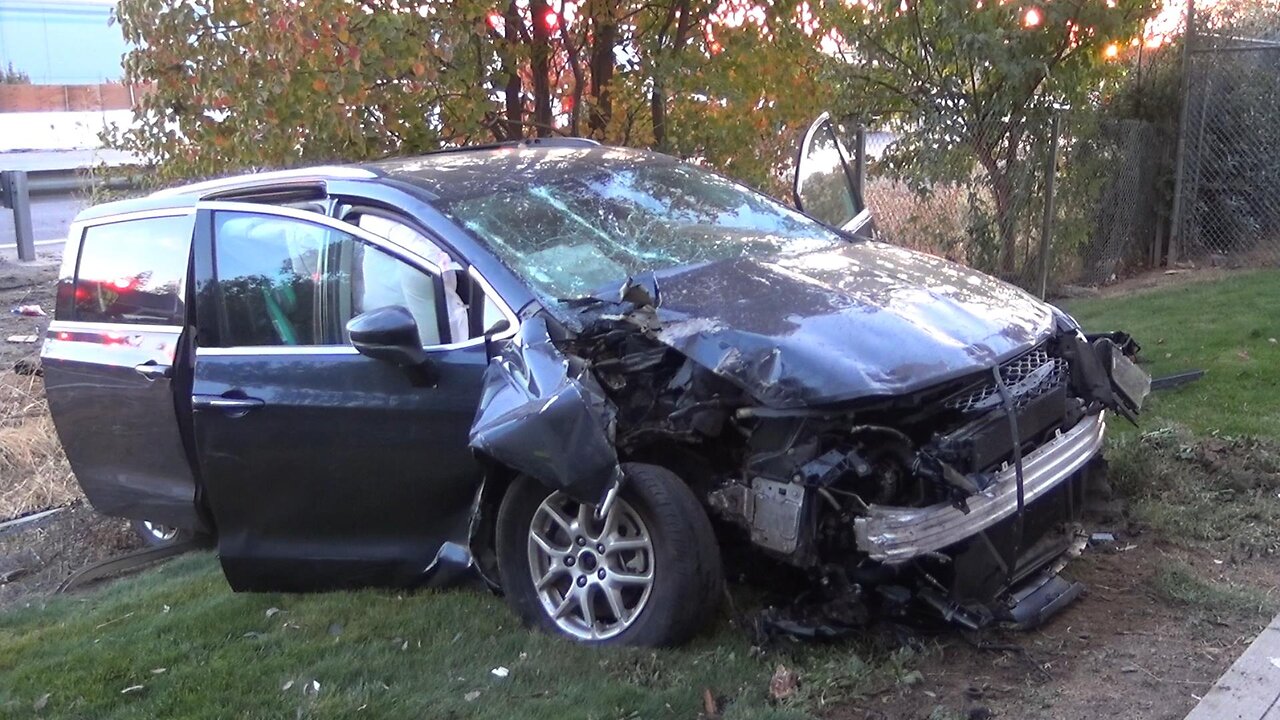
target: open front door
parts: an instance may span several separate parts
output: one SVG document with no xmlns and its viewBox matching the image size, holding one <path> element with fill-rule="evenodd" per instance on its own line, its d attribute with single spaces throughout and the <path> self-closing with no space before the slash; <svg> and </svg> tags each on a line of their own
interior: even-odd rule
<svg viewBox="0 0 1280 720">
<path fill-rule="evenodd" d="M 219 529 L 218 553 L 227 579 L 236 590 L 309 590 L 377 584 L 414 585 L 435 569 L 437 560 L 456 566 L 468 563 L 465 551 L 480 474 L 466 442 L 488 362 L 484 337 L 454 339 L 441 311 L 447 304 L 439 267 L 404 246 L 353 225 L 311 212 L 250 203 L 210 202 L 199 204 L 195 261 L 198 314 L 207 320 L 198 338 L 192 392 L 196 444 L 210 507 Z M 410 316 L 429 364 L 430 375 L 360 354 L 349 340 L 347 322 L 363 313 L 395 305 Z"/>
<path fill-rule="evenodd" d="M 852 160 L 840 141 L 829 114 L 824 112 L 811 125 L 805 135 L 799 149 L 793 190 L 797 208 L 809 215 L 831 226 L 859 236 L 869 237 L 872 229 L 870 214 L 865 207 Z"/>
</svg>

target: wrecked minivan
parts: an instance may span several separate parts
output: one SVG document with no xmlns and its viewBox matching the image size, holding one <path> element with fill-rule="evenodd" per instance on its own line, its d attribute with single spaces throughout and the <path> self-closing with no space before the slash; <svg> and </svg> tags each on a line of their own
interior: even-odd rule
<svg viewBox="0 0 1280 720">
<path fill-rule="evenodd" d="M 77 479 L 98 511 L 136 520 L 161 541 L 195 532 L 213 539 L 226 577 L 235 590 L 302 591 L 370 585 L 440 585 L 476 576 L 502 592 L 523 623 L 591 643 L 676 645 L 696 632 L 723 597 L 722 549 L 760 557 L 805 579 L 768 622 L 780 632 L 825 636 L 858 628 L 874 613 L 927 612 L 965 626 L 1034 626 L 1080 593 L 1056 573 L 1074 546 L 1109 415 L 1136 416 L 1150 383 L 1132 359 L 1138 346 L 1125 335 L 1086 336 L 1068 315 L 998 280 L 934 257 L 877 242 L 846 154 L 825 116 L 811 127 L 800 150 L 793 209 L 701 168 L 658 154 L 566 138 L 463 148 L 408 159 L 242 176 L 177 188 L 85 210 L 72 226 L 43 357 L 51 412 Z"/>
</svg>

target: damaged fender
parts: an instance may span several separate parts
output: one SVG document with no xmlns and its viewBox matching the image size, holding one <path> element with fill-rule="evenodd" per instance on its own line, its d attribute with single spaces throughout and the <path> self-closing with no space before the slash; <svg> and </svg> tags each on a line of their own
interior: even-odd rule
<svg viewBox="0 0 1280 720">
<path fill-rule="evenodd" d="M 609 492 L 620 484 L 623 476 L 615 446 L 616 410 L 584 362 L 561 352 L 552 342 L 554 329 L 543 315 L 536 315 L 523 322 L 516 336 L 511 339 L 487 367 L 477 414 L 470 429 L 469 444 L 473 450 L 586 504 L 600 504 Z"/>
</svg>

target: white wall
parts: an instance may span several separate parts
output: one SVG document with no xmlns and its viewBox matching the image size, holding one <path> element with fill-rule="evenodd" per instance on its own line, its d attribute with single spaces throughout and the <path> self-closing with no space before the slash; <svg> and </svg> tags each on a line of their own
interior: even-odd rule
<svg viewBox="0 0 1280 720">
<path fill-rule="evenodd" d="M 126 126 L 131 123 L 133 113 L 129 110 L 112 110 L 106 111 L 0 113 L 0 152 L 20 150 L 54 150 L 89 149 L 103 147 L 98 135 L 108 125 Z"/>
</svg>

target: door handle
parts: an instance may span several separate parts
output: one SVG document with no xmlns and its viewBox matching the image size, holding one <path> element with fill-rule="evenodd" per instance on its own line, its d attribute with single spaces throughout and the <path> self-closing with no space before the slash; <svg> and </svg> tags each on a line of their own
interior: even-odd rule
<svg viewBox="0 0 1280 720">
<path fill-rule="evenodd" d="M 149 381 L 154 381 L 159 379 L 172 377 L 172 367 L 169 365 L 162 365 L 153 360 L 134 366 L 134 371 Z"/>
<path fill-rule="evenodd" d="M 198 394 L 192 396 L 192 406 L 194 410 L 222 410 L 242 413 L 265 406 L 263 399 L 247 397 L 230 397 L 218 395 L 202 395 Z"/>
</svg>

